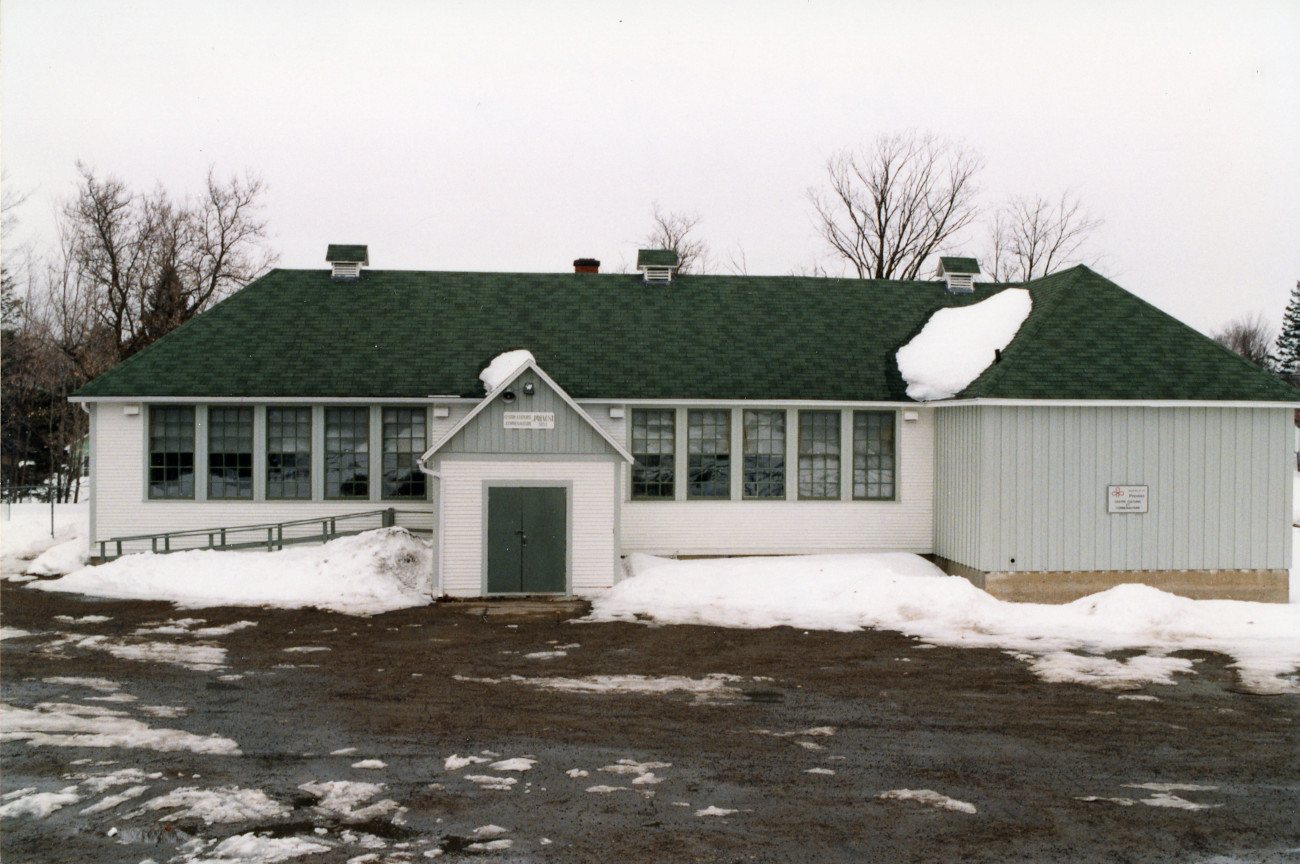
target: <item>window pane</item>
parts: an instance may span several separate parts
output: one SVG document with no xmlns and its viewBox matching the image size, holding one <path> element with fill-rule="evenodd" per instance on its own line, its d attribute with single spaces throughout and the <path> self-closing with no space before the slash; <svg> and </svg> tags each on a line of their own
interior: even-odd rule
<svg viewBox="0 0 1300 864">
<path fill-rule="evenodd" d="M 311 499 L 311 483 L 311 408 L 267 408 L 267 499 Z"/>
<path fill-rule="evenodd" d="M 895 412 L 854 412 L 854 499 L 879 500 L 892 500 L 895 496 Z"/>
<path fill-rule="evenodd" d="M 730 412 L 726 410 L 690 410 L 688 414 L 688 437 L 687 494 L 689 498 L 730 498 Z"/>
<path fill-rule="evenodd" d="M 419 470 L 415 460 L 422 455 L 426 445 L 426 412 L 424 408 L 384 408 L 383 413 L 383 461 L 382 494 L 384 498 L 415 498 L 422 499 L 426 497 L 426 475 Z"/>
<path fill-rule="evenodd" d="M 636 498 L 669 499 L 674 498 L 674 484 L 675 412 L 670 409 L 634 409 L 632 413 L 632 443 L 631 452 L 635 459 L 632 469 L 631 497 Z"/>
<path fill-rule="evenodd" d="M 149 459 L 148 492 L 150 498 L 194 498 L 194 469 L 195 415 L 193 406 L 149 406 Z"/>
<path fill-rule="evenodd" d="M 325 408 L 325 497 L 330 498 L 369 498 L 369 408 Z"/>
<path fill-rule="evenodd" d="M 783 499 L 785 495 L 786 414 L 782 410 L 746 410 L 743 415 L 744 439 L 743 493 L 745 498 L 766 498 Z"/>
<path fill-rule="evenodd" d="M 800 429 L 798 477 L 800 498 L 819 499 L 840 499 L 840 413 L 833 411 L 802 411 L 799 416 Z"/>
<path fill-rule="evenodd" d="M 253 495 L 252 473 L 253 443 L 253 409 L 249 407 L 215 407 L 208 408 L 209 443 L 208 448 L 208 498 L 213 499 L 251 499 Z"/>
</svg>

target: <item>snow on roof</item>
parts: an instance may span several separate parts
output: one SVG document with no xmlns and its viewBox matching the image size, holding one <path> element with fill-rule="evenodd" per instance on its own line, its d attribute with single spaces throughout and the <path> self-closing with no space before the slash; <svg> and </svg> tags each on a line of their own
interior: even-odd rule
<svg viewBox="0 0 1300 864">
<path fill-rule="evenodd" d="M 934 313 L 915 337 L 897 351 L 896 356 L 900 373 L 908 385 L 906 392 L 910 398 L 922 401 L 950 398 L 969 386 L 995 360 L 996 354 L 1011 342 L 1032 309 L 1030 294 L 1027 289 L 1006 289 L 976 304 L 942 309 Z"/>
<path fill-rule="evenodd" d="M 502 353 L 493 359 L 487 367 L 479 375 L 486 393 L 490 393 L 508 379 L 520 368 L 530 362 L 536 362 L 533 355 L 529 350 L 519 349 Z"/>
</svg>

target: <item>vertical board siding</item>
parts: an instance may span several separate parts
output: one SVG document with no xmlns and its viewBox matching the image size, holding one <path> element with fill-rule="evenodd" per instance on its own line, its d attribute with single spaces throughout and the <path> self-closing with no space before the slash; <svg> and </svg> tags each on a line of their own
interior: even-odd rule
<svg viewBox="0 0 1300 864">
<path fill-rule="evenodd" d="M 95 523 L 93 531 L 96 540 L 151 533 L 212 528 L 323 517 L 392 507 L 405 512 L 398 524 L 421 530 L 433 529 L 433 504 L 427 501 L 317 500 L 224 500 L 218 501 L 150 500 L 146 499 L 145 428 L 149 411 L 146 404 L 137 415 L 125 415 L 119 403 L 100 403 L 95 406 L 95 433 L 93 440 L 95 469 L 94 506 Z M 306 536 L 319 532 L 317 526 L 302 526 L 296 536 Z M 196 428 L 196 435 L 207 435 L 205 426 Z"/>
<path fill-rule="evenodd" d="M 624 552 L 694 555 L 785 554 L 862 551 L 906 551 L 924 553 L 934 551 L 934 411 L 922 408 L 916 421 L 897 420 L 897 499 L 893 501 L 778 501 L 740 500 L 622 501 L 622 544 Z M 787 488 L 796 488 L 797 461 L 787 465 Z M 841 491 L 849 497 L 851 486 Z M 605 412 L 591 412 L 598 419 Z"/>
<path fill-rule="evenodd" d="M 935 547 L 938 554 L 986 571 L 1245 569 L 1284 569 L 1289 567 L 1291 408 L 963 406 L 939 410 L 937 447 L 939 489 Z M 1148 514 L 1108 514 L 1105 487 L 1114 484 L 1149 486 Z M 973 535 L 967 513 L 971 489 L 977 490 L 984 530 Z M 973 446 L 980 454 L 974 461 L 965 450 Z"/>
<path fill-rule="evenodd" d="M 443 512 L 442 547 L 444 592 L 451 596 L 474 597 L 483 596 L 483 512 L 485 504 L 484 482 L 503 481 L 525 485 L 530 481 L 542 484 L 572 483 L 569 493 L 570 585 L 573 594 L 590 594 L 611 586 L 615 580 L 615 550 L 616 462 L 530 462 L 445 459 L 438 463 L 442 476 Z"/>
<path fill-rule="evenodd" d="M 608 454 L 612 452 L 609 444 L 538 375 L 530 371 L 521 374 L 508 388 L 516 394 L 516 400 L 508 403 L 499 398 L 493 400 L 454 439 L 447 442 L 440 452 L 461 453 L 534 455 Z M 504 415 L 508 412 L 547 412 L 555 414 L 555 428 L 542 430 L 504 429 Z M 530 383 L 536 388 L 532 396 L 523 395 L 524 386 Z"/>
<path fill-rule="evenodd" d="M 981 492 L 997 497 L 999 476 L 988 477 L 990 489 L 984 490 L 980 480 L 987 475 L 981 468 L 987 454 L 980 446 L 980 433 L 978 409 L 973 407 L 958 407 L 936 411 L 935 483 L 935 554 L 956 561 L 967 563 L 978 559 L 981 526 L 979 517 L 986 511 Z"/>
</svg>

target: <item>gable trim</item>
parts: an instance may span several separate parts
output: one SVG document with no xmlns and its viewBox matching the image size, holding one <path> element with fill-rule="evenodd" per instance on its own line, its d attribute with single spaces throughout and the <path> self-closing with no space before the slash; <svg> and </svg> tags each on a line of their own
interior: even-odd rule
<svg viewBox="0 0 1300 864">
<path fill-rule="evenodd" d="M 578 415 L 580 419 L 593 429 L 624 461 L 630 463 L 635 461 L 633 456 L 619 444 L 580 406 L 548 375 L 540 368 L 534 359 L 522 365 L 483 399 L 437 442 L 433 445 L 417 460 L 421 466 L 426 466 L 428 461 L 446 444 L 452 440 L 494 401 L 520 376 L 525 372 L 531 370 L 560 397 L 562 401 Z"/>
</svg>

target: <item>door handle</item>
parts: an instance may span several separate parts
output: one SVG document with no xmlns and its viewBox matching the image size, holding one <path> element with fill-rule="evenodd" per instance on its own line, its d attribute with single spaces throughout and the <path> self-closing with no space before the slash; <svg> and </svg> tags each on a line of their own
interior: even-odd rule
<svg viewBox="0 0 1300 864">
<path fill-rule="evenodd" d="M 514 533 L 519 534 L 521 541 L 521 546 L 527 546 L 527 535 L 523 529 L 516 529 Z"/>
</svg>

